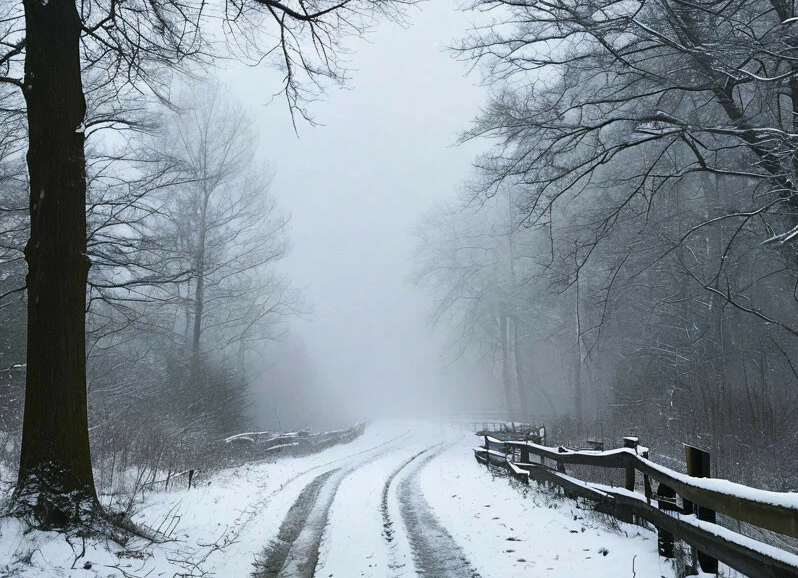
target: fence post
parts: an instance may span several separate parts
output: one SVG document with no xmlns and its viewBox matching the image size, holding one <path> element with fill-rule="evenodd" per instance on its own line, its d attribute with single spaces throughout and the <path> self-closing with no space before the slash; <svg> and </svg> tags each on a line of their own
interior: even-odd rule
<svg viewBox="0 0 798 578">
<path fill-rule="evenodd" d="M 526 464 L 530 463 L 530 459 L 529 454 L 530 454 L 528 446 L 525 444 L 520 446 L 520 462 Z"/>
<path fill-rule="evenodd" d="M 687 469 L 687 474 L 692 477 L 707 478 L 711 477 L 710 469 L 711 463 L 711 457 L 709 452 L 696 447 L 684 443 Z M 716 515 L 715 511 L 688 501 L 685 501 L 686 514 L 696 513 L 699 520 L 712 523 L 716 523 Z M 703 572 L 714 574 L 718 573 L 718 560 L 698 550 L 698 561 Z M 690 510 L 686 510 L 689 503 Z"/>
<path fill-rule="evenodd" d="M 651 481 L 648 474 L 643 474 L 644 492 L 646 499 L 647 505 L 651 505 L 652 492 Z M 649 448 L 645 447 L 642 448 L 638 446 L 637 451 L 639 456 L 645 459 L 649 459 L 649 455 L 650 451 Z"/>
<path fill-rule="evenodd" d="M 659 509 L 663 511 L 677 511 L 676 498 L 676 494 L 674 490 L 665 484 L 659 483 L 656 494 Z M 665 558 L 674 558 L 674 534 L 658 528 L 658 549 L 659 555 Z"/>
<path fill-rule="evenodd" d="M 557 472 L 564 474 L 568 473 L 566 471 L 565 464 L 561 462 L 558 460 L 554 460 L 556 464 L 556 468 Z M 558 453 L 566 453 L 567 449 L 563 446 L 559 446 L 558 449 Z"/>
<path fill-rule="evenodd" d="M 644 492 L 646 499 L 647 505 L 651 506 L 652 492 L 651 482 L 648 475 L 644 473 Z"/>
<path fill-rule="evenodd" d="M 634 462 L 630 460 L 626 466 L 625 488 L 628 490 L 635 491 L 636 471 L 634 466 Z M 625 448 L 629 448 L 635 450 L 635 454 L 639 442 L 639 438 L 630 436 L 623 439 Z"/>
<path fill-rule="evenodd" d="M 484 434 L 484 445 L 486 452 L 485 454 L 486 464 L 487 469 L 490 469 L 490 448 L 487 434 Z"/>
<path fill-rule="evenodd" d="M 194 469 L 190 469 L 188 473 L 188 489 L 190 489 L 192 485 L 192 481 L 194 473 Z"/>
</svg>

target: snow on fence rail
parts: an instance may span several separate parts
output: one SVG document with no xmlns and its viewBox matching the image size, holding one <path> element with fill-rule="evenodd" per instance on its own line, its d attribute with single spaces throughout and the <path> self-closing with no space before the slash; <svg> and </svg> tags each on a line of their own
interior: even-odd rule
<svg viewBox="0 0 798 578">
<path fill-rule="evenodd" d="M 250 461 L 270 458 L 277 452 L 294 456 L 318 452 L 331 446 L 352 441 L 361 435 L 365 431 L 366 423 L 361 423 L 349 428 L 324 432 L 312 433 L 307 430 L 301 430 L 297 432 L 248 432 L 231 436 L 221 441 L 225 448 L 222 453 L 224 457 L 223 465 L 227 467 Z"/>
<path fill-rule="evenodd" d="M 448 426 L 457 429 L 469 431 L 481 435 L 490 433 L 495 434 L 509 435 L 516 434 L 526 434 L 533 433 L 536 438 L 545 439 L 545 427 L 523 422 L 508 421 L 489 416 L 488 417 L 476 415 L 454 415 L 452 416 L 439 416 L 433 419 L 434 422 Z"/>
<path fill-rule="evenodd" d="M 798 578 L 798 556 L 789 552 L 738 533 L 714 523 L 716 512 L 746 523 L 793 538 L 798 538 L 798 493 L 784 493 L 761 490 L 724 480 L 686 475 L 649 461 L 647 449 L 639 447 L 635 438 L 627 438 L 629 447 L 605 451 L 568 450 L 562 447 L 550 447 L 526 441 L 501 440 L 484 434 L 484 446 L 474 449 L 476 459 L 489 467 L 493 465 L 506 469 L 512 476 L 528 485 L 530 479 L 562 488 L 566 496 L 587 499 L 595 503 L 597 510 L 627 522 L 647 521 L 658 529 L 660 555 L 673 558 L 673 539 L 682 540 L 699 551 L 699 560 L 704 570 L 718 561 L 752 578 Z M 583 466 L 620 469 L 625 471 L 625 487 L 617 487 L 585 481 L 568 474 L 569 466 Z M 637 474 L 642 474 L 643 493 L 637 491 Z M 656 494 L 652 490 L 652 480 L 659 483 Z M 679 507 L 676 494 L 684 501 Z"/>
</svg>

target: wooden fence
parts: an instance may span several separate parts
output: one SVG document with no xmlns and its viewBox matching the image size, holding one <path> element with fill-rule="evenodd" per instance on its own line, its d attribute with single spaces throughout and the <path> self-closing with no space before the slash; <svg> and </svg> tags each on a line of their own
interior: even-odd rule
<svg viewBox="0 0 798 578">
<path fill-rule="evenodd" d="M 433 418 L 433 422 L 455 429 L 473 432 L 479 435 L 490 434 L 498 435 L 503 438 L 510 437 L 514 439 L 526 439 L 545 440 L 545 426 L 523 422 L 510 421 L 474 415 L 456 416 L 441 416 Z"/>
<path fill-rule="evenodd" d="M 658 531 L 660 555 L 673 557 L 673 539 L 681 540 L 697 550 L 703 571 L 717 572 L 717 560 L 752 578 L 798 578 L 798 555 L 743 535 L 715 523 L 715 513 L 793 538 L 798 538 L 798 493 L 783 493 L 760 490 L 723 480 L 685 475 L 648 460 L 647 450 L 639 447 L 635 438 L 627 438 L 626 447 L 608 451 L 570 450 L 521 441 L 501 440 L 485 434 L 483 446 L 475 449 L 475 456 L 480 463 L 501 468 L 526 485 L 531 479 L 552 487 L 559 487 L 569 497 L 586 499 L 594 503 L 597 510 L 627 522 L 654 524 Z M 625 483 L 620 486 L 588 482 L 568 473 L 575 466 L 622 470 Z M 652 482 L 659 483 L 653 492 Z"/>
</svg>

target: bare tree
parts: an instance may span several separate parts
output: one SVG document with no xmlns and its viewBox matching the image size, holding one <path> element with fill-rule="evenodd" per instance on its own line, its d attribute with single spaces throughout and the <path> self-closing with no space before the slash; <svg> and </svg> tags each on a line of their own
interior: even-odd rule
<svg viewBox="0 0 798 578">
<path fill-rule="evenodd" d="M 223 97 L 223 89 L 211 83 L 197 84 L 164 113 L 155 130 L 132 139 L 131 146 L 111 158 L 97 157 L 91 164 L 90 182 L 89 243 L 93 264 L 89 280 L 89 386 L 92 428 L 95 467 L 105 488 L 114 483 L 114 470 L 133 461 L 141 467 L 160 469 L 214 464 L 220 438 L 246 427 L 249 388 L 255 378 L 252 360 L 263 355 L 266 341 L 283 337 L 286 318 L 297 312 L 297 293 L 275 267 L 286 251 L 286 223 L 269 192 L 270 175 L 256 160 L 257 141 L 241 108 Z M 147 432 L 134 432 L 145 415 L 150 425 Z"/>
<path fill-rule="evenodd" d="M 499 366 L 506 407 L 512 418 L 529 418 L 530 400 L 538 404 L 552 406 L 552 400 L 540 381 L 539 376 L 528 350 L 535 339 L 551 332 L 555 321 L 547 317 L 546 311 L 531 299 L 536 281 L 529 276 L 539 258 L 537 251 L 537 231 L 519 228 L 519 211 L 511 196 L 499 195 L 481 206 L 449 206 L 436 208 L 416 230 L 417 243 L 415 268 L 412 278 L 416 284 L 432 291 L 435 304 L 430 318 L 434 324 L 448 326 L 455 346 L 455 357 L 460 356 L 467 348 L 475 346 L 490 357 L 492 365 Z"/>
<path fill-rule="evenodd" d="M 273 264 L 284 256 L 287 248 L 284 233 L 286 221 L 277 215 L 273 201 L 268 192 L 270 177 L 264 168 L 258 168 L 254 156 L 257 141 L 250 129 L 251 121 L 240 108 L 224 100 L 218 86 L 209 85 L 196 92 L 203 95 L 183 104 L 184 112 L 174 115 L 167 134 L 149 145 L 168 152 L 181 174 L 183 184 L 167 188 L 159 212 L 163 216 L 150 222 L 151 238 L 164 233 L 177 245 L 170 250 L 184 260 L 183 268 L 190 271 L 183 295 L 186 317 L 185 331 L 190 337 L 190 348 L 196 355 L 206 348 L 223 349 L 248 341 L 274 337 L 272 321 L 292 312 L 288 284 L 273 270 Z M 212 339 L 202 340 L 207 333 Z"/>
<path fill-rule="evenodd" d="M 375 13 L 394 14 L 399 1 L 353 0 L 344 2 L 319 0 L 289 4 L 274 0 L 229 1 L 221 7 L 221 15 L 204 2 L 173 0 L 163 2 L 99 0 L 77 4 L 72 0 L 22 0 L 22 10 L 15 4 L 4 24 L 10 27 L 0 62 L 5 72 L 0 81 L 20 89 L 25 100 L 28 128 L 31 232 L 25 253 L 28 270 L 28 362 L 23 440 L 17 489 L 15 494 L 16 512 L 30 514 L 43 525 L 69 526 L 97 511 L 88 440 L 85 381 L 85 294 L 90 262 L 87 255 L 85 149 L 87 100 L 83 83 L 83 62 L 92 63 L 92 69 L 115 85 L 147 87 L 158 92 L 164 69 L 211 58 L 201 32 L 221 17 L 229 38 L 259 57 L 277 59 L 285 71 L 285 92 L 293 111 L 299 105 L 303 81 L 342 78 L 335 54 L 342 35 L 361 32 Z M 258 35 L 252 31 L 270 28 L 270 34 Z M 114 118 L 100 121 L 113 124 Z"/>
<path fill-rule="evenodd" d="M 503 185 L 519 190 L 528 223 L 550 217 L 552 207 L 581 195 L 599 196 L 614 190 L 615 200 L 593 224 L 594 242 L 600 242 L 612 227 L 625 223 L 630 214 L 675 183 L 690 180 L 695 174 L 711 174 L 724 181 L 728 202 L 683 230 L 681 242 L 715 225 L 757 232 L 761 239 L 778 244 L 788 243 L 794 236 L 795 174 L 798 85 L 796 78 L 795 8 L 791 2 L 756 0 L 732 2 L 666 0 L 629 2 L 556 0 L 552 2 L 487 0 L 474 3 L 476 9 L 502 8 L 502 17 L 461 44 L 461 54 L 485 63 L 488 77 L 497 87 L 496 96 L 466 138 L 486 135 L 499 139 L 495 150 L 481 159 L 480 195 L 492 195 Z M 695 275 L 697 283 L 739 309 L 795 333 L 792 322 L 751 302 L 742 287 L 733 283 L 721 261 L 710 275 Z M 739 237 L 727 237 L 728 253 L 740 248 Z M 732 193 L 742 188 L 750 190 L 747 196 Z M 795 283 L 794 274 L 785 281 Z"/>
</svg>

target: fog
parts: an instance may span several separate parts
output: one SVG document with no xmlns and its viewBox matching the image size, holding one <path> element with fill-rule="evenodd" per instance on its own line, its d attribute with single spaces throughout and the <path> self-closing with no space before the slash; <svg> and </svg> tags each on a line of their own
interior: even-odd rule
<svg viewBox="0 0 798 578">
<path fill-rule="evenodd" d="M 268 369 L 254 395 L 256 420 L 266 427 L 278 413 L 283 424 L 322 426 L 390 414 L 455 411 L 483 402 L 468 397 L 485 385 L 490 373 L 463 360 L 453 364 L 442 331 L 433 331 L 427 319 L 431 301 L 408 281 L 414 243 L 412 230 L 432 206 L 452 199 L 469 174 L 478 146 L 454 144 L 487 96 L 476 75 L 467 76 L 467 65 L 454 59 L 446 48 L 469 27 L 469 17 L 449 3 L 437 1 L 409 10 L 407 26 L 383 22 L 364 39 L 349 40 L 351 79 L 346 89 L 331 88 L 324 99 L 310 106 L 318 127 L 298 119 L 295 131 L 283 97 L 269 101 L 280 75 L 242 66 L 217 73 L 254 118 L 261 141 L 261 153 L 274 171 L 273 191 L 281 208 L 290 215 L 291 253 L 280 266 L 303 292 L 307 314 L 292 322 L 286 343 L 273 346 Z"/>
<path fill-rule="evenodd" d="M 14 576 L 72 575 L 76 571 L 146 575 L 377 576 L 394 573 L 442 578 L 525 575 L 545 567 L 549 576 L 716 574 L 719 562 L 748 575 L 797 575 L 798 438 L 798 5 L 787 1 L 685 2 L 458 0 L 150 0 L 8 2 L 0 28 L 0 565 Z M 586 514 L 589 502 L 623 520 L 656 527 L 659 540 Z M 508 539 L 523 545 L 549 532 L 543 548 L 507 550 Z M 586 563 L 574 572 L 573 552 Z M 69 536 L 86 537 L 77 551 Z"/>
</svg>

